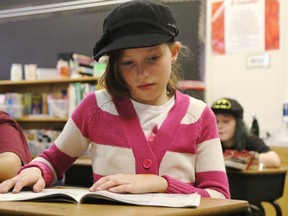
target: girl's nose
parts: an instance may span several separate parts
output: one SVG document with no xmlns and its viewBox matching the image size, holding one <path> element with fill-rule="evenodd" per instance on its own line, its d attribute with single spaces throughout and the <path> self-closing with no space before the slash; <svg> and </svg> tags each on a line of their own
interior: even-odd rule
<svg viewBox="0 0 288 216">
<path fill-rule="evenodd" d="M 149 74 L 147 67 L 143 64 L 137 64 L 136 71 L 138 77 L 140 78 L 144 78 L 148 76 Z"/>
<path fill-rule="evenodd" d="M 222 129 L 223 125 L 221 122 L 217 122 L 217 126 L 219 130 L 221 127 Z"/>
</svg>

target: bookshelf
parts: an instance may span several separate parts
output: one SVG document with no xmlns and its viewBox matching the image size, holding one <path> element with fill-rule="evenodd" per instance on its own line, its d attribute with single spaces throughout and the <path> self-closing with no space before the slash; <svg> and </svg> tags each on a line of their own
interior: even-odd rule
<svg viewBox="0 0 288 216">
<path fill-rule="evenodd" d="M 93 83 L 97 84 L 98 78 L 94 77 L 84 77 L 82 78 L 64 78 L 52 80 L 45 80 L 25 81 L 27 80 L 20 81 L 0 80 L 0 93 L 11 92 L 18 92 L 22 93 L 27 92 L 36 92 L 34 91 L 40 92 L 47 93 L 60 90 L 64 87 L 65 89 L 71 83 L 81 82 L 84 83 Z"/>
<path fill-rule="evenodd" d="M 78 82 L 83 83 L 87 83 L 97 85 L 98 78 L 94 77 L 83 77 L 81 78 L 70 78 L 51 80 L 41 80 L 29 81 L 31 80 L 16 81 L 4 80 L 0 81 L 0 94 L 4 94 L 9 92 L 24 93 L 36 92 L 41 93 L 48 93 L 57 92 L 62 90 L 67 89 L 70 83 L 76 83 Z M 46 116 L 40 116 L 36 115 L 34 116 L 30 116 L 26 117 L 26 116 L 20 118 L 16 118 L 17 122 L 20 124 L 23 129 L 40 129 L 51 128 L 62 129 L 66 122 L 68 118 L 62 118 Z"/>
</svg>

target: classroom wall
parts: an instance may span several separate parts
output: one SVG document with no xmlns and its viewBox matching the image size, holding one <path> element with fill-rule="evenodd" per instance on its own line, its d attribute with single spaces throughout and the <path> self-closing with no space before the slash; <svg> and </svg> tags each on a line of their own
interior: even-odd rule
<svg viewBox="0 0 288 216">
<path fill-rule="evenodd" d="M 282 110 L 283 102 L 288 100 L 288 70 L 287 62 L 288 58 L 287 53 L 288 46 L 286 38 L 288 34 L 287 22 L 288 6 L 287 1 L 280 1 L 280 49 L 271 51 L 225 55 L 213 55 L 211 49 L 211 4 L 217 0 L 213 0 L 207 3 L 207 15 L 206 62 L 205 85 L 206 83 L 205 101 L 210 105 L 219 98 L 224 96 L 236 98 L 244 107 L 244 120 L 250 127 L 252 120 L 251 112 L 256 112 L 260 126 L 261 136 L 265 138 L 267 130 L 273 134 L 277 134 L 278 129 L 283 126 L 282 115 Z M 267 68 L 247 69 L 246 64 L 246 59 L 248 55 L 261 55 L 266 53 L 270 55 L 270 66 Z"/>
<path fill-rule="evenodd" d="M 28 64 L 35 63 L 42 68 L 55 68 L 57 63 L 58 53 L 73 52 L 90 56 L 92 55 L 92 50 L 96 40 L 100 38 L 102 33 L 102 24 L 103 20 L 111 11 L 117 5 L 113 5 L 108 7 L 82 9 L 41 15 L 25 16 L 15 19 L 0 21 L 0 80 L 10 79 L 10 69 L 12 63 Z M 200 13 L 206 14 L 201 10 L 202 0 L 184 1 L 177 0 L 167 2 L 175 14 L 176 21 L 180 30 L 179 39 L 181 42 L 190 48 L 193 54 L 191 58 L 183 63 L 183 78 L 187 80 L 201 80 L 202 76 L 202 62 L 199 60 L 201 53 L 202 44 L 199 40 L 199 21 Z M 0 2 L 0 12 L 1 6 L 9 8 L 9 4 L 13 5 L 13 1 Z"/>
</svg>

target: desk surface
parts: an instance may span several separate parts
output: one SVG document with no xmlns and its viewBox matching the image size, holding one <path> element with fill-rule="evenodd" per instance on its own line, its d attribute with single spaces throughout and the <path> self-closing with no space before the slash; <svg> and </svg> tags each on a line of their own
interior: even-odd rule
<svg viewBox="0 0 288 216">
<path fill-rule="evenodd" d="M 87 166 L 91 166 L 91 158 L 85 157 L 81 157 L 79 158 L 75 161 L 73 165 L 77 165 L 80 166 L 78 165 L 82 166 L 80 165 Z"/>
<path fill-rule="evenodd" d="M 154 207 L 127 205 L 115 205 L 81 204 L 59 203 L 31 202 L 1 202 L 0 209 L 0 215 L 5 215 L 40 216 L 73 216 L 71 215 L 84 216 L 94 215 L 101 216 L 113 215 L 122 216 L 128 216 L 132 215 L 143 216 L 164 215 L 175 216 L 179 215 L 184 216 L 192 215 L 202 216 L 225 215 L 238 212 L 246 211 L 248 208 L 248 202 L 240 200 L 210 199 L 212 198 L 201 198 L 200 206 L 197 208 L 176 208 Z"/>
<path fill-rule="evenodd" d="M 242 175 L 259 175 L 272 174 L 276 174 L 287 173 L 288 167 L 284 166 L 283 166 L 279 168 L 265 168 L 261 170 L 252 170 L 254 169 L 248 170 L 233 170 L 228 169 L 227 172 L 228 173 L 232 173 Z"/>
</svg>

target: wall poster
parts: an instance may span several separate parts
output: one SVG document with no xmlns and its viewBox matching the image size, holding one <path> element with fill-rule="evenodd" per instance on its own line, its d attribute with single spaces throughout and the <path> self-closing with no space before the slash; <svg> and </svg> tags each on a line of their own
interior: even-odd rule
<svg viewBox="0 0 288 216">
<path fill-rule="evenodd" d="M 211 26 L 211 40 L 212 50 L 214 54 L 225 54 L 244 53 L 279 49 L 280 31 L 279 15 L 280 11 L 280 0 L 220 0 L 212 3 Z"/>
</svg>

